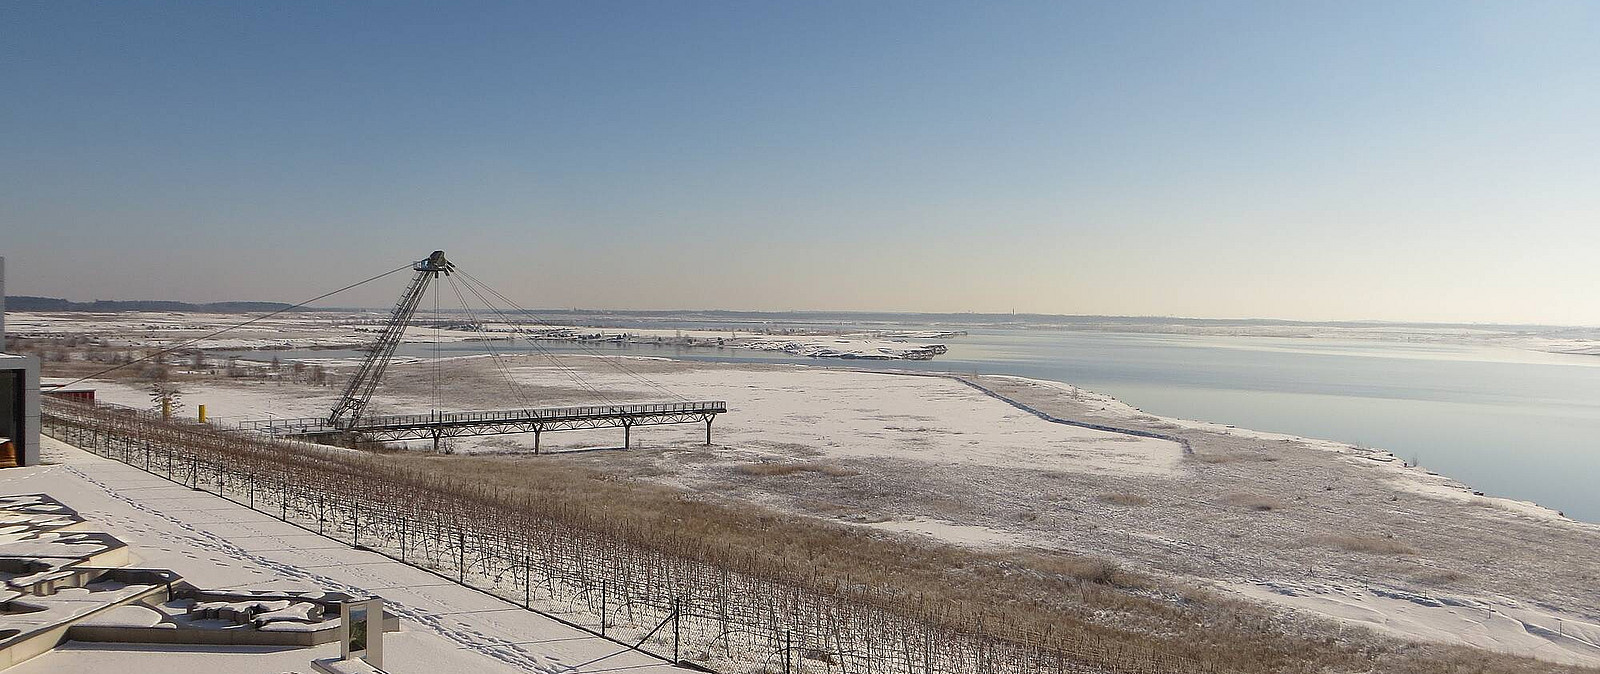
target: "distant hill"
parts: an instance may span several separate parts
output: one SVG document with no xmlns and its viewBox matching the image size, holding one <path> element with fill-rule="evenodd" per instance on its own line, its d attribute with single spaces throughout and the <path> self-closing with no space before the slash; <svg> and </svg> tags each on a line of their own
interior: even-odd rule
<svg viewBox="0 0 1600 674">
<path fill-rule="evenodd" d="M 90 302 L 75 302 L 64 299 L 28 296 L 6 296 L 6 309 L 13 311 L 73 311 L 96 312 L 146 311 L 198 312 L 203 313 L 241 313 L 278 311 L 292 306 L 281 302 L 254 302 L 238 301 L 197 304 L 183 302 L 146 300 L 122 301 L 97 300 Z"/>
</svg>

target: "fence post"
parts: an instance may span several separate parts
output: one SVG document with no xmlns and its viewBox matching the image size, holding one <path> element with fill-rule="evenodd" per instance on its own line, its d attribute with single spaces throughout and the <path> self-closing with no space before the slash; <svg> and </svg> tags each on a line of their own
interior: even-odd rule
<svg viewBox="0 0 1600 674">
<path fill-rule="evenodd" d="M 466 537 L 464 531 L 458 531 L 458 582 L 464 585 L 465 557 L 465 551 Z"/>
<path fill-rule="evenodd" d="M 606 579 L 602 578 L 601 590 L 600 594 L 601 598 L 600 617 L 600 632 L 602 637 L 606 636 L 607 620 L 607 583 Z"/>
<path fill-rule="evenodd" d="M 681 598 L 674 598 L 673 621 L 673 663 L 676 664 L 680 659 L 680 633 L 682 602 Z"/>
<path fill-rule="evenodd" d="M 784 665 L 783 674 L 790 674 L 792 662 L 793 637 L 792 630 L 785 630 L 784 657 Z"/>
</svg>

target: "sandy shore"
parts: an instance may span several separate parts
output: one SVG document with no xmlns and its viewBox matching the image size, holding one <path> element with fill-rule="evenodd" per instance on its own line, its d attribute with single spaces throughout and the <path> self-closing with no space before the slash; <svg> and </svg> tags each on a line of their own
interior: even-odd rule
<svg viewBox="0 0 1600 674">
<path fill-rule="evenodd" d="M 882 530 L 888 535 L 923 537 L 981 549 L 1032 548 L 1102 556 L 1135 570 L 1212 587 L 1281 608 L 1285 621 L 1303 620 L 1308 632 L 1364 627 L 1408 639 L 1464 644 L 1565 663 L 1600 666 L 1600 526 L 1568 520 L 1534 504 L 1477 496 L 1466 486 L 1412 467 L 1384 451 L 1148 415 L 1110 398 L 1062 384 L 996 376 L 971 379 L 1015 405 L 951 378 L 799 366 L 709 364 L 645 359 L 560 358 L 557 362 L 528 356 L 507 359 L 503 368 L 482 357 L 447 363 L 449 378 L 436 388 L 429 364 L 397 364 L 379 395 L 383 411 L 426 411 L 438 400 L 477 409 L 594 402 L 593 395 L 568 377 L 569 370 L 613 400 L 660 400 L 664 394 L 649 383 L 687 397 L 729 400 L 730 412 L 717 420 L 715 446 L 700 446 L 702 429 L 690 426 L 637 429 L 634 451 L 573 452 L 554 458 L 640 479 Z M 226 419 L 322 415 L 339 392 L 333 387 L 221 379 L 186 385 L 185 400 Z M 621 433 L 595 431 L 547 435 L 544 447 L 569 450 L 616 447 Z M 520 435 L 457 440 L 454 450 L 466 452 L 524 452 L 531 440 Z M 1169 435 L 1187 441 L 1192 453 L 1176 442 L 1050 423 L 1022 407 L 1067 419 Z M 148 393 L 133 384 L 104 383 L 101 398 L 145 407 Z M 762 463 L 788 466 L 782 470 L 751 469 Z"/>
</svg>

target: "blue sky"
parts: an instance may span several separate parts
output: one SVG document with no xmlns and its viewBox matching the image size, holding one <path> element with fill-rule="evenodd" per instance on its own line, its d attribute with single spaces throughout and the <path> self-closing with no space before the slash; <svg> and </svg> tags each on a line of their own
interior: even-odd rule
<svg viewBox="0 0 1600 674">
<path fill-rule="evenodd" d="M 444 247 L 461 265 L 528 305 L 552 307 L 998 311 L 1600 324 L 1600 57 L 1600 5 L 1579 2 L 841 3 L 20 3 L 0 4 L 0 251 L 9 258 L 11 292 L 88 299 L 303 299 Z M 386 305 L 399 287 L 359 292 L 343 303 Z"/>
</svg>

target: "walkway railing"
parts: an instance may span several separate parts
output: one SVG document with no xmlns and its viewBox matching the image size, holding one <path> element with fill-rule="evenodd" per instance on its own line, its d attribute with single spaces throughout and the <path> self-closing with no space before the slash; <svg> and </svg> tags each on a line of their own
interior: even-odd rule
<svg viewBox="0 0 1600 674">
<path fill-rule="evenodd" d="M 244 421 L 239 423 L 240 429 L 276 433 L 330 433 L 343 430 L 355 432 L 411 427 L 457 426 L 536 422 L 552 422 L 597 419 L 625 419 L 645 417 L 683 416 L 682 421 L 698 421 L 704 416 L 727 412 L 726 401 L 695 401 L 691 402 L 602 405 L 451 412 L 436 412 L 425 414 L 384 415 L 365 417 L 352 427 L 341 429 L 330 426 L 325 418 L 307 417 Z"/>
</svg>

